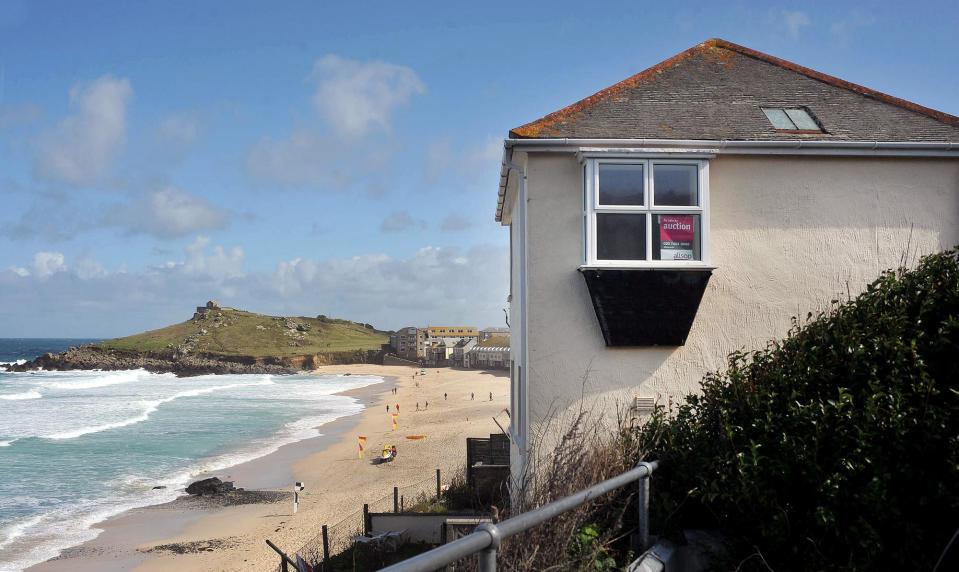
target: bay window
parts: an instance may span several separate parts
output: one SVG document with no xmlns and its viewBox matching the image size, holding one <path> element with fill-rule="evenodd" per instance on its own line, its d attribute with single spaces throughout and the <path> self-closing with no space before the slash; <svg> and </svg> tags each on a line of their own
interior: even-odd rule
<svg viewBox="0 0 959 572">
<path fill-rule="evenodd" d="M 589 267 L 664 268 L 688 267 L 699 268 L 708 266 L 708 161 L 696 159 L 621 159 L 587 158 L 584 167 L 583 223 L 585 236 L 584 265 Z"/>
</svg>

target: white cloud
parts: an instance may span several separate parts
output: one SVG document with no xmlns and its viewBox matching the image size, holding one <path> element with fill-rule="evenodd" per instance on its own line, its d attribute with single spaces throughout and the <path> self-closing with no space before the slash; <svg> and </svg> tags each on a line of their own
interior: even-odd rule
<svg viewBox="0 0 959 572">
<path fill-rule="evenodd" d="M 838 41 L 842 43 L 850 42 L 860 29 L 873 25 L 875 22 L 875 17 L 870 14 L 856 10 L 842 19 L 834 21 L 830 26 L 830 34 Z"/>
<path fill-rule="evenodd" d="M 791 38 L 798 39 L 800 32 L 802 28 L 810 26 L 812 22 L 808 15 L 804 12 L 800 11 L 792 11 L 783 9 L 780 13 L 780 16 L 785 25 L 787 31 Z"/>
<path fill-rule="evenodd" d="M 163 118 L 156 127 L 156 137 L 161 146 L 168 154 L 179 157 L 185 154 L 199 137 L 200 131 L 199 123 L 195 117 L 186 113 L 174 113 Z"/>
<path fill-rule="evenodd" d="M 381 232 L 392 233 L 403 232 L 408 230 L 427 229 L 427 221 L 420 219 L 415 219 L 408 211 L 394 211 L 383 220 L 380 225 Z"/>
<path fill-rule="evenodd" d="M 496 177 L 500 176 L 498 166 L 502 158 L 503 139 L 494 137 L 487 137 L 485 141 L 477 142 L 463 146 L 456 146 L 450 138 L 446 137 L 432 142 L 426 147 L 424 177 L 428 185 L 466 178 L 473 180 L 481 176 Z M 483 187 L 495 184 L 495 180 Z"/>
<path fill-rule="evenodd" d="M 278 315 L 333 315 L 392 329 L 411 324 L 450 322 L 484 325 L 500 324 L 508 288 L 508 250 L 501 246 L 478 246 L 468 249 L 425 247 L 404 258 L 377 254 L 320 260 L 300 258 L 279 262 L 272 271 L 246 271 L 243 248 L 214 245 L 207 237 L 199 237 L 185 249 L 178 260 L 140 271 L 107 270 L 93 259 L 77 258 L 69 266 L 60 253 L 44 253 L 29 263 L 0 272 L 0 336 L 108 336 L 132 333 L 181 321 L 190 317 L 194 306 L 213 297 L 231 306 Z"/>
<path fill-rule="evenodd" d="M 128 204 L 110 209 L 104 217 L 104 223 L 121 227 L 131 234 L 147 234 L 161 238 L 176 238 L 190 235 L 203 231 L 223 228 L 228 225 L 231 217 L 230 213 L 215 206 L 206 199 L 192 195 L 173 187 L 167 187 L 145 194 Z"/>
<path fill-rule="evenodd" d="M 399 106 L 407 104 L 414 95 L 425 93 L 425 85 L 412 68 L 379 61 L 359 61 L 331 54 L 320 59 L 314 64 L 313 77 L 318 85 L 313 97 L 314 105 L 319 114 L 330 124 L 338 135 L 356 138 L 362 137 L 375 130 L 389 131 L 394 110 Z"/>
<path fill-rule="evenodd" d="M 186 274 L 217 279 L 232 278 L 242 276 L 245 254 L 241 247 L 235 246 L 228 250 L 221 246 L 214 246 L 211 253 L 207 253 L 207 249 L 211 242 L 209 238 L 204 236 L 199 236 L 185 249 L 186 259 L 180 267 Z"/>
<path fill-rule="evenodd" d="M 73 238 L 78 234 L 94 227 L 91 220 L 83 214 L 81 210 L 66 193 L 46 193 L 38 192 L 31 204 L 20 212 L 16 219 L 3 222 L 0 226 L 0 235 L 15 240 L 23 240 L 39 237 L 52 242 L 62 242 Z"/>
<path fill-rule="evenodd" d="M 329 54 L 315 63 L 311 78 L 317 86 L 313 96 L 313 107 L 321 122 L 320 126 L 307 121 L 296 126 L 290 135 L 283 137 L 264 137 L 251 148 L 245 164 L 252 179 L 271 187 L 306 188 L 332 192 L 348 190 L 358 187 L 370 194 L 380 194 L 389 187 L 386 174 L 394 153 L 394 143 L 388 137 L 373 141 L 372 134 L 389 132 L 396 109 L 409 102 L 413 96 L 425 91 L 423 83 L 411 68 L 378 61 L 364 62 Z"/>
<path fill-rule="evenodd" d="M 457 213 L 450 213 L 441 221 L 440 230 L 448 232 L 456 232 L 466 230 L 474 226 L 474 224 L 472 220 L 464 215 Z"/>
<path fill-rule="evenodd" d="M 77 185 L 91 184 L 100 179 L 110 167 L 125 140 L 127 127 L 127 108 L 133 92 L 128 80 L 107 75 L 89 83 L 74 85 L 70 91 L 70 104 L 73 112 L 56 127 L 40 136 L 36 143 L 35 171 L 38 175 L 45 178 Z"/>
<path fill-rule="evenodd" d="M 34 256 L 32 266 L 32 274 L 41 279 L 49 277 L 55 273 L 67 270 L 65 263 L 65 258 L 63 254 L 59 252 L 37 252 Z"/>
<path fill-rule="evenodd" d="M 10 105 L 0 105 L 0 130 L 13 127 L 30 124 L 38 120 L 42 115 L 42 110 L 38 105 L 27 103 L 24 104 Z M 1 91 L 3 86 L 0 86 Z"/>
</svg>

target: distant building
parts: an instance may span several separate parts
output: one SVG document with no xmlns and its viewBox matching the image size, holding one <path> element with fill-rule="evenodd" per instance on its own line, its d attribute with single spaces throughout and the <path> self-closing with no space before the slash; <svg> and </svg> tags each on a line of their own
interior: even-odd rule
<svg viewBox="0 0 959 572">
<path fill-rule="evenodd" d="M 453 347 L 452 362 L 453 367 L 467 367 L 468 360 L 466 356 L 471 349 L 476 346 L 477 340 L 473 338 L 463 338 Z"/>
<path fill-rule="evenodd" d="M 504 336 L 508 338 L 510 336 L 510 332 L 509 328 L 501 327 L 493 327 L 480 330 L 479 335 L 479 341 L 485 341 L 495 336 L 499 337 Z"/>
<path fill-rule="evenodd" d="M 433 366 L 441 366 L 448 365 L 453 355 L 455 347 L 462 339 L 457 338 L 430 338 L 426 352 L 426 363 Z"/>
<path fill-rule="evenodd" d="M 427 329 L 427 336 L 433 338 L 442 338 L 453 337 L 457 338 L 470 337 L 475 338 L 479 336 L 479 332 L 477 328 L 473 327 L 459 326 L 429 326 Z"/>
<path fill-rule="evenodd" d="M 391 336 L 391 341 L 398 357 L 413 361 L 419 361 L 426 358 L 426 347 L 427 333 L 425 329 L 414 327 L 405 327 L 396 332 L 395 336 Z"/>
<path fill-rule="evenodd" d="M 507 346 L 476 346 L 464 355 L 464 367 L 482 369 L 509 369 L 510 363 L 510 348 Z"/>
</svg>

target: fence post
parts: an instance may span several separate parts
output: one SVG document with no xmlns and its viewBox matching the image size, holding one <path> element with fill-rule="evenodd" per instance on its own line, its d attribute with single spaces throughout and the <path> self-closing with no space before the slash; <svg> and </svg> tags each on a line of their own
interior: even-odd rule
<svg viewBox="0 0 959 572">
<path fill-rule="evenodd" d="M 399 502 L 398 499 L 399 498 L 398 493 L 398 487 L 394 486 L 393 493 L 393 503 L 394 507 L 393 511 L 394 513 L 398 513 Z"/>
<path fill-rule="evenodd" d="M 323 570 L 330 570 L 329 555 L 329 544 L 328 527 L 324 524 L 322 527 L 323 560 Z"/>
<path fill-rule="evenodd" d="M 491 523 L 484 523 L 476 527 L 473 531 L 485 531 L 490 537 L 490 545 L 479 553 L 478 558 L 479 568 L 480 572 L 496 572 L 497 566 L 497 554 L 501 539 L 499 531 L 496 525 Z"/>
<path fill-rule="evenodd" d="M 364 503 L 363 508 L 364 534 L 364 535 L 368 535 L 371 531 L 371 526 L 369 510 L 369 505 Z"/>
<path fill-rule="evenodd" d="M 400 500 L 400 512 L 405 512 L 405 495 L 401 495 Z"/>
<path fill-rule="evenodd" d="M 438 501 L 441 496 L 441 471 L 438 467 L 436 470 L 436 495 Z"/>
<path fill-rule="evenodd" d="M 646 467 L 646 474 L 638 479 L 638 536 L 637 540 L 638 546 L 638 553 L 642 553 L 646 551 L 649 546 L 649 506 L 650 484 L 652 468 L 649 464 L 644 462 L 638 465 Z"/>
</svg>

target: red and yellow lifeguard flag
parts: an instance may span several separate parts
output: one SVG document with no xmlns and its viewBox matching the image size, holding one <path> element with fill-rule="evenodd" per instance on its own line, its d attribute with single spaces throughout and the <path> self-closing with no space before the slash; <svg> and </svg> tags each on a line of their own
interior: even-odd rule
<svg viewBox="0 0 959 572">
<path fill-rule="evenodd" d="M 358 456 L 360 459 L 364 458 L 364 454 L 367 437 L 365 436 L 358 436 Z"/>
<path fill-rule="evenodd" d="M 392 415 L 391 413 L 392 421 L 392 430 L 394 431 L 397 429 L 398 425 L 397 418 L 398 420 L 398 413 L 393 413 Z"/>
</svg>

